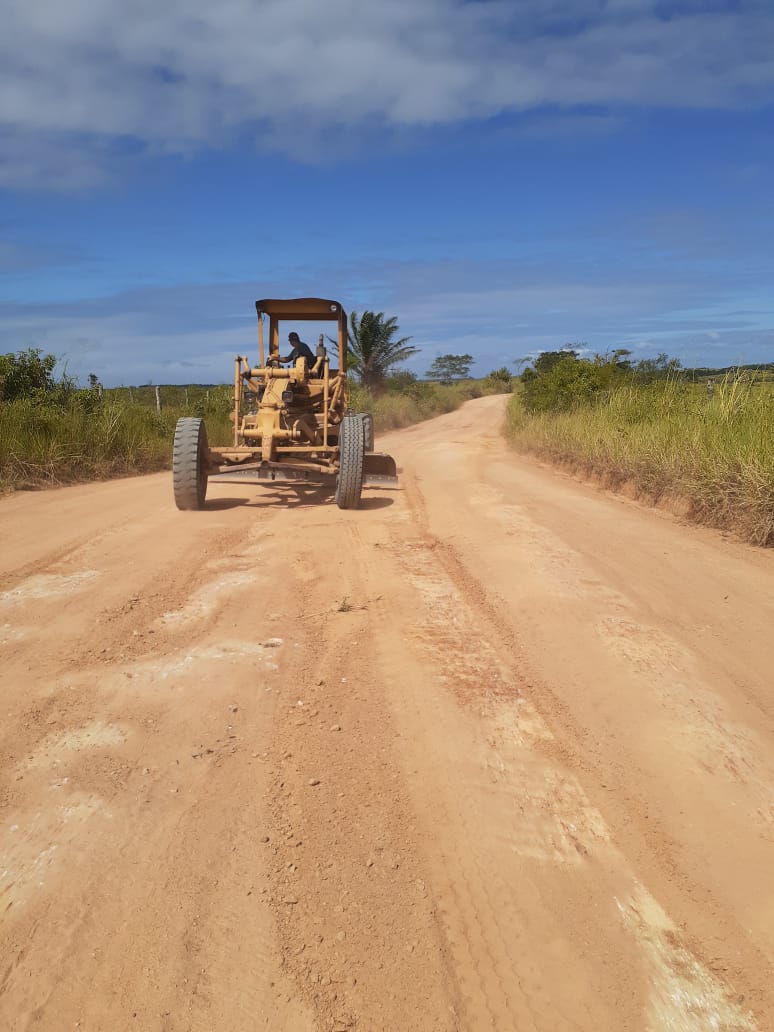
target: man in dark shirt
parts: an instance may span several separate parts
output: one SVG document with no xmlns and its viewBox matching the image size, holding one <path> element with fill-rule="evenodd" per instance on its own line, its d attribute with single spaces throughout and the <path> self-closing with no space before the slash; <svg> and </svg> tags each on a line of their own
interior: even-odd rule
<svg viewBox="0 0 774 1032">
<path fill-rule="evenodd" d="M 276 361 L 281 364 L 289 362 L 294 364 L 300 358 L 304 358 L 307 364 L 307 368 L 311 368 L 315 362 L 315 357 L 308 345 L 300 340 L 298 333 L 294 331 L 289 333 L 288 340 L 292 349 L 289 355 L 286 357 L 277 356 Z"/>
</svg>

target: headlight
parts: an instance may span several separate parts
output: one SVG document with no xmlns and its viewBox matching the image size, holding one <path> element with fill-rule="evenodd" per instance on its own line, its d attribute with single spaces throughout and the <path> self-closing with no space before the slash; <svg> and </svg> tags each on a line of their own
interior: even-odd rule
<svg viewBox="0 0 774 1032">
<path fill-rule="evenodd" d="M 292 389 L 287 389 L 283 391 L 281 396 L 283 403 L 287 404 L 291 404 L 293 402 L 294 396 Z"/>
</svg>

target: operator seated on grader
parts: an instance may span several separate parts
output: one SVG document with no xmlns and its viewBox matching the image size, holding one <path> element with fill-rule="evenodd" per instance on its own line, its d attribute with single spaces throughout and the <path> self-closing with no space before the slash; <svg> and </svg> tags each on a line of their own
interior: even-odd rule
<svg viewBox="0 0 774 1032">
<path fill-rule="evenodd" d="M 293 331 L 289 333 L 288 340 L 292 349 L 288 356 L 284 358 L 279 355 L 272 355 L 269 359 L 269 364 L 274 364 L 281 365 L 288 362 L 294 364 L 300 358 L 305 359 L 307 370 L 311 369 L 316 360 L 314 354 L 306 343 L 301 341 L 297 332 Z"/>
</svg>

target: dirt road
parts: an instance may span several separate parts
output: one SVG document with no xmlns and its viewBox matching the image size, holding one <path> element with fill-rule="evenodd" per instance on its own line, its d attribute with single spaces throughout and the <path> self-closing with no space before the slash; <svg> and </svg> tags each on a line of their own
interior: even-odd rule
<svg viewBox="0 0 774 1032">
<path fill-rule="evenodd" d="M 369 488 L 360 511 L 341 512 L 318 491 L 212 484 L 204 513 L 177 513 L 167 474 L 0 500 L 1 787 L 0 862 L 0 1029 L 167 1032 L 492 1030 L 522 1032 L 774 1029 L 774 558 L 583 485 L 511 453 L 498 433 L 505 399 L 488 397 L 436 421 L 381 439 L 403 468 L 399 489 Z"/>
</svg>

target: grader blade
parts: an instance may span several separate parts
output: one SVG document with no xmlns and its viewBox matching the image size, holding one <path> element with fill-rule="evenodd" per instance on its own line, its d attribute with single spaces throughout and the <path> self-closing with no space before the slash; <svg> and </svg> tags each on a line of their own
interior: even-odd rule
<svg viewBox="0 0 774 1032">
<path fill-rule="evenodd" d="M 366 484 L 397 484 L 398 480 L 395 459 L 390 455 L 385 453 L 367 452 L 364 457 L 364 476 Z"/>
</svg>

